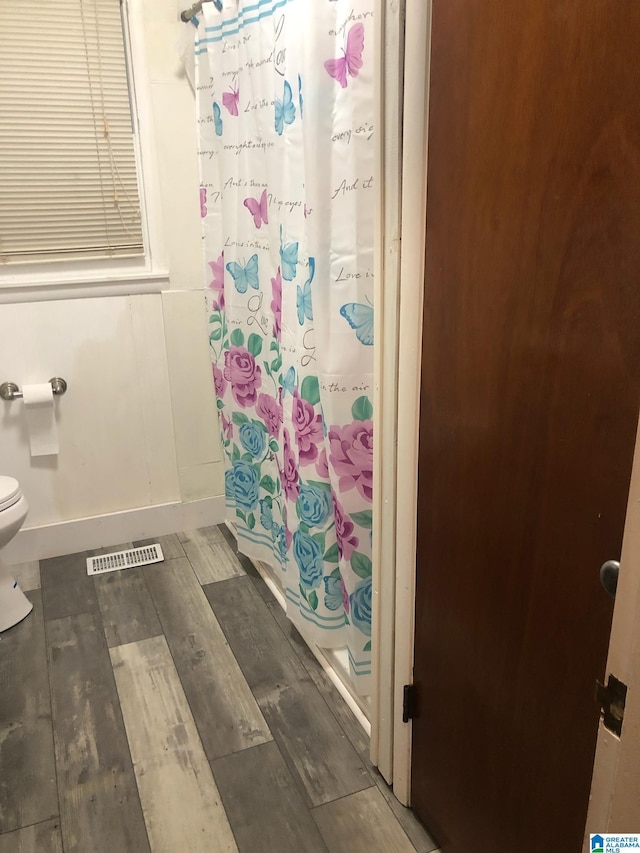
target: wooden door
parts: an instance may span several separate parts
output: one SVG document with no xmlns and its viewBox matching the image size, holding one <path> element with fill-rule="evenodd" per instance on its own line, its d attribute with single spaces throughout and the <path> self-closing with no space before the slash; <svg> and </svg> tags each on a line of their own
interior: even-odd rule
<svg viewBox="0 0 640 853">
<path fill-rule="evenodd" d="M 595 679 L 603 679 L 613 606 L 599 584 L 599 566 L 607 559 L 619 559 L 640 398 L 640 2 L 636 0 L 434 0 L 430 97 L 427 232 L 420 450 L 415 676 L 419 712 L 413 724 L 412 803 L 447 853 L 532 853 L 551 848 L 577 853 L 581 850 L 599 715 L 594 700 Z"/>
</svg>

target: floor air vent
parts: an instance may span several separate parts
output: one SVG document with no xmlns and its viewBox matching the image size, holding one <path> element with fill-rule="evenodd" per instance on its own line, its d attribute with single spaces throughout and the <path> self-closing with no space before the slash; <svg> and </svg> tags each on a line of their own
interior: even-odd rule
<svg viewBox="0 0 640 853">
<path fill-rule="evenodd" d="M 124 551 L 116 552 L 87 558 L 87 575 L 94 575 L 160 562 L 164 560 L 163 552 L 159 544 L 139 547 Z"/>
</svg>

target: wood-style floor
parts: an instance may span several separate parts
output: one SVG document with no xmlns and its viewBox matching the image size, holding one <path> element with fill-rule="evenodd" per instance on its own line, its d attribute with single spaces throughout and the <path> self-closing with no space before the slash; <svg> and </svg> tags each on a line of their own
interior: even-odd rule
<svg viewBox="0 0 640 853">
<path fill-rule="evenodd" d="M 30 617 L 0 636 L 0 853 L 214 853 L 237 850 L 241 853 L 360 853 L 430 853 L 436 845 L 409 811 L 399 804 L 368 759 L 369 740 L 250 562 L 239 555 L 226 528 L 213 527 L 160 538 L 165 562 L 88 578 L 84 552 L 17 567 L 18 580 L 35 606 Z"/>
</svg>

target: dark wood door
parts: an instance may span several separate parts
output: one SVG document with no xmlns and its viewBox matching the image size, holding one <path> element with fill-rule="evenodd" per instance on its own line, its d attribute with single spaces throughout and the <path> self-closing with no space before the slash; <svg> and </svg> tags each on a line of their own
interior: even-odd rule
<svg viewBox="0 0 640 853">
<path fill-rule="evenodd" d="M 413 727 L 412 802 L 447 853 L 535 853 L 553 847 L 579 853 L 584 829 L 598 722 L 593 688 L 604 675 L 613 605 L 599 585 L 599 567 L 606 559 L 619 559 L 640 400 L 640 2 L 636 0 L 433 0 L 422 400 L 421 405 L 415 676 L 419 711 Z"/>
</svg>

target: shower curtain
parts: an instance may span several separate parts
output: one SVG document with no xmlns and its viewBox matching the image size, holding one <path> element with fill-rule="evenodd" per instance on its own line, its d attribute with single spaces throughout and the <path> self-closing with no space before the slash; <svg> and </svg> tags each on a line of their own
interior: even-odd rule
<svg viewBox="0 0 640 853">
<path fill-rule="evenodd" d="M 220 11 L 207 2 L 195 34 L 196 79 L 201 175 L 200 198 L 211 355 L 225 462 L 228 517 L 236 524 L 240 551 L 273 566 L 280 573 L 290 619 L 321 648 L 348 647 L 352 680 L 358 693 L 368 694 L 371 670 L 373 427 L 373 80 L 373 0 L 227 0 Z"/>
</svg>

